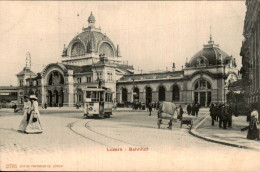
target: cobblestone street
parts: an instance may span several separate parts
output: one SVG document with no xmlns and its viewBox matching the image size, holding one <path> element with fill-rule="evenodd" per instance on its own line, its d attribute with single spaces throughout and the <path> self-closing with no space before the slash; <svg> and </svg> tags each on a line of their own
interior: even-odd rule
<svg viewBox="0 0 260 172">
<path fill-rule="evenodd" d="M 15 114 L 10 110 L 4 110 L 2 109 L 0 113 L 0 132 L 1 170 L 72 170 L 143 170 L 172 170 L 176 169 L 181 170 L 223 170 L 227 168 L 234 170 L 238 168 L 230 166 L 231 161 L 241 161 L 241 172 L 244 169 L 250 170 L 248 163 L 257 156 L 257 152 L 216 144 L 199 139 L 189 134 L 186 124 L 180 129 L 180 122 L 175 122 L 172 130 L 168 130 L 166 125 L 163 124 L 161 129 L 157 128 L 156 111 L 150 117 L 146 111 L 138 112 L 116 112 L 108 119 L 83 119 L 81 111 L 69 112 L 58 110 L 46 111 L 42 111 L 42 123 L 44 131 L 42 134 L 24 134 L 17 131 L 21 118 L 21 114 Z M 198 118 L 193 120 L 199 122 L 207 113 L 207 109 L 200 113 Z M 143 148 L 143 151 L 129 151 L 129 148 Z M 123 151 L 112 151 L 110 150 L 121 150 Z M 168 122 L 162 121 L 166 124 Z"/>
</svg>

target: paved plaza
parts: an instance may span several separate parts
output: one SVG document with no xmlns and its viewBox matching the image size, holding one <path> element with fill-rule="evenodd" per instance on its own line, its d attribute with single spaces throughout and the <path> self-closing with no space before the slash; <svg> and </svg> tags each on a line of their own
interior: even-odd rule
<svg viewBox="0 0 260 172">
<path fill-rule="evenodd" d="M 0 109 L 0 152 L 1 170 L 68 170 L 129 170 L 167 171 L 171 170 L 185 171 L 189 170 L 196 171 L 223 170 L 228 169 L 232 171 L 255 170 L 257 164 L 253 167 L 248 165 L 260 154 L 256 151 L 227 146 L 206 141 L 193 136 L 189 134 L 189 127 L 185 125 L 180 129 L 180 122 L 175 122 L 172 130 L 167 129 L 167 121 L 163 121 L 161 129 L 157 129 L 157 116 L 155 110 L 150 117 L 147 111 L 133 111 L 129 110 L 125 111 L 119 110 L 113 113 L 112 118 L 102 119 L 84 119 L 81 110 L 69 109 L 56 109 L 41 110 L 42 124 L 44 132 L 41 134 L 24 134 L 17 131 L 22 115 L 11 110 L 5 109 Z M 208 109 L 202 109 L 198 117 L 192 117 L 196 125 L 208 115 Z M 232 166 L 232 161 L 241 161 L 240 167 Z"/>
</svg>

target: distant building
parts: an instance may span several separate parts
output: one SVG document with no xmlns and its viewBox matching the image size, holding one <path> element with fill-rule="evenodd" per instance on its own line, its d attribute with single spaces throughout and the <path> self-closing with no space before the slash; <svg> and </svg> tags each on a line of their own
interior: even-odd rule
<svg viewBox="0 0 260 172">
<path fill-rule="evenodd" d="M 201 106 L 209 106 L 212 102 L 217 103 L 223 103 L 226 98 L 226 94 L 228 93 L 227 86 L 238 79 L 238 71 L 236 67 L 235 59 L 220 49 L 219 46 L 212 41 L 211 35 L 208 44 L 204 45 L 202 50 L 195 54 L 187 64 L 186 62 L 186 67 L 180 71 L 175 71 L 175 64 L 173 63 L 172 71 L 149 73 L 130 75 L 125 75 L 117 81 L 117 102 L 131 102 L 135 101 L 147 103 L 159 101 L 170 101 L 178 104 L 195 103 L 199 102 Z"/>
<path fill-rule="evenodd" d="M 242 75 L 243 82 L 242 82 L 245 93 L 246 101 L 250 104 L 256 102 L 260 102 L 260 53 L 259 55 L 260 51 L 259 52 L 260 46 L 260 2 L 256 0 L 247 0 L 246 2 L 247 10 L 244 23 L 244 29 L 243 34 L 245 38 L 245 39 L 242 44 L 241 51 L 240 55 L 242 56 L 242 67 L 240 71 Z"/>
<path fill-rule="evenodd" d="M 0 86 L 0 107 L 7 107 L 9 106 L 11 102 L 17 103 L 17 87 L 11 86 Z"/>
</svg>

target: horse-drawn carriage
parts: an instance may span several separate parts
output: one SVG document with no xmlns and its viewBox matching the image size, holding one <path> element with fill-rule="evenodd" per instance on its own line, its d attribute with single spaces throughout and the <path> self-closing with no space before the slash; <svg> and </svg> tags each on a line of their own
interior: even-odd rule
<svg viewBox="0 0 260 172">
<path fill-rule="evenodd" d="M 169 102 L 162 102 L 159 107 L 158 112 L 158 122 L 157 120 L 158 129 L 160 129 L 162 122 L 163 118 L 165 120 L 169 120 L 168 125 L 169 125 L 168 128 L 171 129 L 172 129 L 172 123 L 173 121 L 177 122 L 178 112 L 178 108 L 175 103 Z M 181 121 L 180 127 L 182 127 L 183 124 L 188 124 L 186 125 L 190 126 L 190 130 L 192 128 L 193 122 L 191 118 L 187 117 L 183 117 L 180 119 Z"/>
</svg>

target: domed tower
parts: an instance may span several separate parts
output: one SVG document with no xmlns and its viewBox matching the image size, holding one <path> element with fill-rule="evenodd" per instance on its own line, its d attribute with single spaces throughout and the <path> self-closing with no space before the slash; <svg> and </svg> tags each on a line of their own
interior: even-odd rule
<svg viewBox="0 0 260 172">
<path fill-rule="evenodd" d="M 64 64 L 73 65 L 77 66 L 90 65 L 98 61 L 99 61 L 100 55 L 105 57 L 110 61 L 114 63 L 121 63 L 122 61 L 121 54 L 119 48 L 119 46 L 116 47 L 107 35 L 102 33 L 100 28 L 96 28 L 95 25 L 96 20 L 92 12 L 88 18 L 88 27 L 86 28 L 83 27 L 82 32 L 74 37 L 70 42 L 67 48 L 65 46 L 62 55 L 62 61 Z"/>
<path fill-rule="evenodd" d="M 190 62 L 186 64 L 186 68 L 192 68 L 207 67 L 221 65 L 225 64 L 231 68 L 232 68 L 236 67 L 235 58 L 229 55 L 225 52 L 220 49 L 218 44 L 215 44 L 212 38 L 212 36 L 210 33 L 210 38 L 207 45 L 203 45 L 203 49 L 198 52 L 191 58 Z"/>
</svg>

